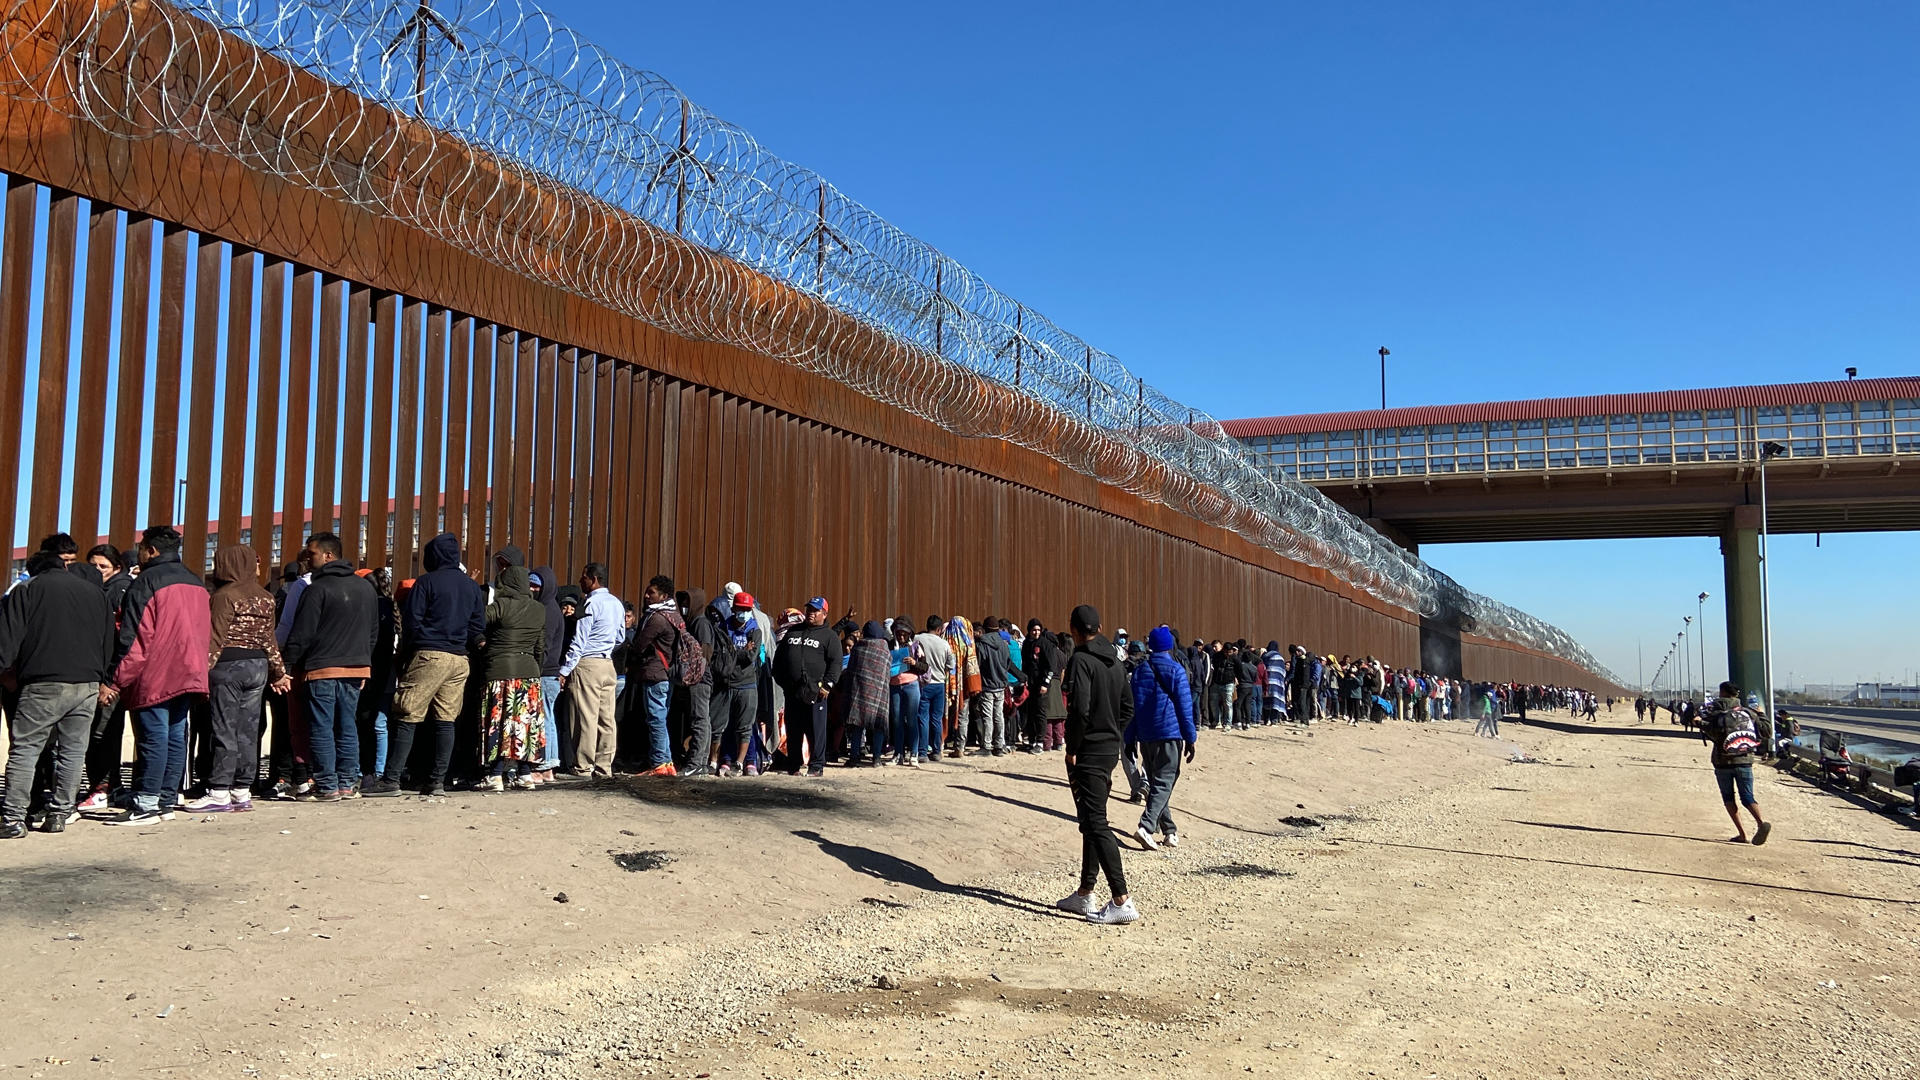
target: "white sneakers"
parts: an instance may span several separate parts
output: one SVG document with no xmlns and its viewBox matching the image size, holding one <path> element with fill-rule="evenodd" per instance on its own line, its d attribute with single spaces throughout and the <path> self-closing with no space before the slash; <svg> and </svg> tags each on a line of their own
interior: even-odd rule
<svg viewBox="0 0 1920 1080">
<path fill-rule="evenodd" d="M 1176 832 L 1166 833 L 1163 841 L 1166 847 L 1175 848 L 1180 845 L 1180 835 Z"/>
<path fill-rule="evenodd" d="M 1130 898 L 1126 903 L 1117 905 L 1111 902 L 1101 905 L 1091 895 L 1075 892 L 1057 902 L 1055 906 L 1061 910 L 1085 917 L 1089 922 L 1107 925 L 1120 925 L 1135 922 L 1140 918 L 1139 914 Z"/>
<path fill-rule="evenodd" d="M 1092 919 L 1102 908 L 1091 894 L 1075 892 L 1057 902 L 1056 907 L 1061 910 Z"/>
<path fill-rule="evenodd" d="M 1160 845 L 1155 839 L 1151 830 L 1145 826 L 1140 826 L 1135 829 L 1135 834 L 1141 841 L 1146 849 L 1150 851 L 1159 850 Z"/>
</svg>

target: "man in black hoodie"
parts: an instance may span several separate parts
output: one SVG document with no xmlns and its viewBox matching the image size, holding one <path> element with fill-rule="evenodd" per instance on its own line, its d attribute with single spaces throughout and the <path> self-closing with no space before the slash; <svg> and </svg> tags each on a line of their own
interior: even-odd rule
<svg viewBox="0 0 1920 1080">
<path fill-rule="evenodd" d="M 311 581 L 301 593 L 292 626 L 282 650 L 284 665 L 301 683 L 309 728 L 315 787 L 303 800 L 336 803 L 351 792 L 360 777 L 356 714 L 361 687 L 369 677 L 378 630 L 378 596 L 370 583 L 357 575 L 351 563 L 343 559 L 340 539 L 330 532 L 311 535 L 304 556 L 313 569 Z M 397 775 L 396 760 L 404 760 L 405 751 L 394 731 L 387 766 L 390 774 Z"/>
<path fill-rule="evenodd" d="M 781 641 L 774 659 L 775 675 L 786 695 L 786 751 L 789 775 L 799 775 L 804 742 L 810 752 L 806 760 L 810 777 L 824 774 L 829 695 L 841 672 L 843 651 L 839 636 L 826 626 L 828 600 L 818 596 L 807 602 L 805 624 L 793 628 Z"/>
<path fill-rule="evenodd" d="M 1063 688 L 1069 704 L 1066 722 L 1066 764 L 1082 838 L 1082 869 L 1079 889 L 1057 903 L 1058 907 L 1103 924 L 1125 924 L 1139 919 L 1124 876 L 1119 848 L 1105 815 L 1113 771 L 1118 762 L 1124 730 L 1133 715 L 1133 700 L 1121 659 L 1111 643 L 1099 634 L 1100 614 L 1091 605 L 1080 605 L 1072 611 L 1070 622 L 1075 648 L 1066 665 Z M 1102 871 L 1113 895 L 1103 909 L 1093 900 L 1093 892 Z"/>
<path fill-rule="evenodd" d="M 113 626 L 97 570 L 84 564 L 67 570 L 57 553 L 39 552 L 29 560 L 30 587 L 16 591 L 0 612 L 0 669 L 13 668 L 20 684 L 7 763 L 5 800 L 0 805 L 0 839 L 25 836 L 29 797 L 33 794 L 35 768 L 49 740 L 53 742 L 55 762 L 54 782 L 43 825 L 46 832 L 62 832 L 73 811 L 90 731 L 114 647 Z"/>
<path fill-rule="evenodd" d="M 396 659 L 403 667 L 394 692 L 394 726 L 390 734 L 387 772 L 362 793 L 372 795 L 396 794 L 421 722 L 431 720 L 434 743 L 433 765 L 423 789 L 428 794 L 443 794 L 455 744 L 455 723 L 462 711 L 472 656 L 485 634 L 485 591 L 461 569 L 459 541 L 453 533 L 442 533 L 428 542 L 421 553 L 426 572 L 416 579 L 401 608 L 401 635 Z"/>
</svg>

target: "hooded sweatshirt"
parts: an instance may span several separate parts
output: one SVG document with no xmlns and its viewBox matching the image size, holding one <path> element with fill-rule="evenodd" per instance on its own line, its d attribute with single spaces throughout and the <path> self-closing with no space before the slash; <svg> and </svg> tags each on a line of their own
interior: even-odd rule
<svg viewBox="0 0 1920 1080">
<path fill-rule="evenodd" d="M 306 679 L 369 677 L 378 629 L 378 597 L 371 583 L 356 575 L 351 563 L 337 558 L 312 572 L 312 580 L 304 591 L 282 656 L 288 669 L 302 672 Z"/>
<path fill-rule="evenodd" d="M 278 681 L 285 672 L 275 633 L 275 602 L 257 580 L 258 557 L 252 548 L 244 545 L 230 545 L 217 551 L 211 580 L 216 586 L 210 600 L 211 634 L 209 656 L 209 666 L 224 661 L 263 659 L 268 663 L 269 681 Z"/>
<path fill-rule="evenodd" d="M 689 632 L 701 646 L 708 668 L 704 685 L 713 686 L 718 685 L 713 661 L 720 651 L 729 612 L 723 599 L 709 603 L 704 589 L 690 588 L 686 591 L 688 597 L 687 622 Z"/>
<path fill-rule="evenodd" d="M 1122 662 L 1113 645 L 1103 636 L 1096 635 L 1085 644 L 1077 646 L 1066 664 L 1064 693 L 1068 701 L 1066 721 L 1066 751 L 1077 757 L 1117 757 L 1121 748 L 1122 732 L 1133 716 L 1134 704 Z"/>
<path fill-rule="evenodd" d="M 544 678 L 558 678 L 564 656 L 568 634 L 567 620 L 560 610 L 558 595 L 562 583 L 552 566 L 535 567 L 534 574 L 541 579 L 540 593 L 537 598 L 544 609 L 546 644 L 541 663 L 540 675 Z M 502 551 L 503 556 L 509 551 L 517 553 L 518 549 L 510 547 Z"/>
<path fill-rule="evenodd" d="M 528 572 L 523 566 L 508 566 L 497 576 L 494 601 L 486 607 L 482 678 L 487 682 L 537 678 L 547 647 L 547 618 L 543 605 L 531 597 Z"/>
<path fill-rule="evenodd" d="M 979 634 L 976 644 L 978 664 L 984 691 L 1004 690 L 1008 686 L 1011 661 L 1010 649 L 1005 639 L 997 632 Z"/>
<path fill-rule="evenodd" d="M 0 609 L 0 668 L 13 668 L 23 686 L 41 682 L 94 683 L 104 681 L 114 646 L 113 624 L 98 574 L 85 564 L 76 564 L 70 569 L 50 569 L 34 577 L 30 588 L 16 589 Z"/>
<path fill-rule="evenodd" d="M 452 533 L 442 533 L 426 543 L 421 555 L 427 572 L 416 579 L 402 609 L 402 654 L 432 651 L 465 655 L 473 651 L 486 633 L 485 591 L 460 568 L 459 539 Z"/>
</svg>

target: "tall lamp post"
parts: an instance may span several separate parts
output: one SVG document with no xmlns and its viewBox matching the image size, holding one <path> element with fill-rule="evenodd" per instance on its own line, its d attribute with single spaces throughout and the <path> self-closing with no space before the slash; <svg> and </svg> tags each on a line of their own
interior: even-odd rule
<svg viewBox="0 0 1920 1080">
<path fill-rule="evenodd" d="M 1705 644 L 1704 601 L 1709 598 L 1709 592 L 1702 591 L 1697 598 L 1697 607 L 1698 623 L 1700 627 L 1699 641 L 1700 675 L 1702 686 L 1702 702 L 1706 699 L 1708 687 L 1705 662 Z"/>
<path fill-rule="evenodd" d="M 1378 350 L 1380 362 L 1381 409 L 1385 410 L 1387 406 L 1386 381 L 1386 359 L 1390 354 L 1390 350 L 1382 345 Z"/>
<path fill-rule="evenodd" d="M 1778 442 L 1768 441 L 1761 446 L 1759 472 L 1761 523 L 1760 535 L 1761 609 L 1763 640 L 1762 676 L 1765 713 L 1770 720 L 1775 714 L 1773 688 L 1771 676 L 1771 644 L 1766 467 L 1769 460 L 1787 453 L 1787 448 Z"/>
<path fill-rule="evenodd" d="M 1692 695 L 1692 652 L 1690 636 L 1693 617 L 1683 617 L 1683 626 L 1681 646 L 1683 657 L 1683 678 L 1684 696 L 1691 701 Z"/>
</svg>

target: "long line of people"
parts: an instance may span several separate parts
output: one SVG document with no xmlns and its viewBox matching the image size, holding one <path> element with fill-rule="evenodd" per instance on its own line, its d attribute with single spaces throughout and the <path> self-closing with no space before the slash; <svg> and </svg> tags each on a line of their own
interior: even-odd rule
<svg viewBox="0 0 1920 1080">
<path fill-rule="evenodd" d="M 462 561 L 457 537 L 442 533 L 421 548 L 422 575 L 398 582 L 389 568 L 355 568 L 332 533 L 314 533 L 271 593 L 261 586 L 255 551 L 240 544 L 219 549 L 206 582 L 182 563 L 180 533 L 155 525 L 129 554 L 102 545 L 81 561 L 70 537 L 48 537 L 0 608 L 0 657 L 11 736 L 0 836 L 24 836 L 30 820 L 55 833 L 90 810 L 112 825 L 141 827 L 189 813 L 247 812 L 255 796 L 327 803 L 415 791 L 432 798 L 460 785 L 498 792 L 631 773 L 692 778 L 757 776 L 772 770 L 820 777 L 828 765 L 912 768 L 973 755 L 1072 753 L 1070 662 L 1085 639 L 996 615 L 834 619 L 825 596 L 773 613 L 735 582 L 713 597 L 655 575 L 634 604 L 613 596 L 607 566 L 590 561 L 571 584 L 509 545 L 494 555 L 485 587 Z M 1328 719 L 1435 721 L 1561 699 L 1564 689 L 1464 682 L 1365 658 L 1319 656 L 1300 646 L 1192 641 L 1161 625 L 1139 643 L 1119 629 L 1108 645 L 1136 700 L 1121 758 L 1134 801 L 1146 805 L 1137 833 L 1145 846 L 1179 843 L 1166 796 L 1201 727 L 1220 729 Z M 123 782 L 122 740 L 130 718 L 135 748 L 131 783 Z"/>
</svg>

